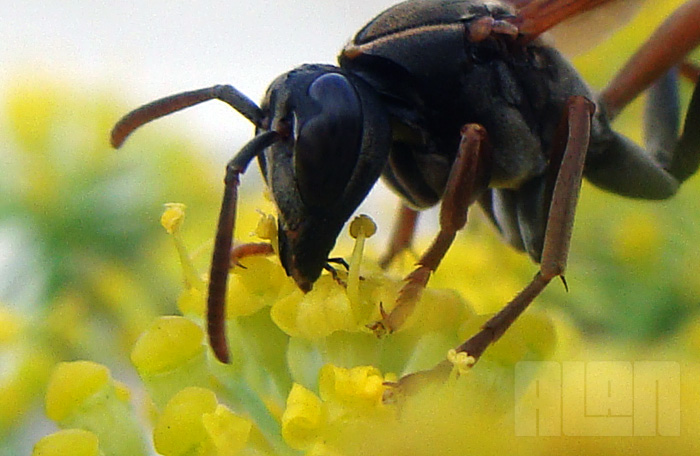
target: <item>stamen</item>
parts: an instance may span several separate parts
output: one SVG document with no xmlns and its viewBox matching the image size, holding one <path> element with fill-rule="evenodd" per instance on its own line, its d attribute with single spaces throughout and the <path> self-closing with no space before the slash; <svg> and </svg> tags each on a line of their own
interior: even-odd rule
<svg viewBox="0 0 700 456">
<path fill-rule="evenodd" d="M 348 299 L 353 307 L 359 303 L 359 291 L 360 269 L 361 265 L 365 239 L 372 236 L 376 231 L 376 225 L 368 215 L 360 215 L 353 220 L 350 225 L 350 234 L 356 241 L 352 255 L 348 274 L 347 291 Z"/>
<path fill-rule="evenodd" d="M 467 353 L 462 351 L 458 351 L 454 349 L 449 349 L 447 357 L 448 361 L 453 364 L 453 374 L 458 376 L 463 375 L 469 372 L 472 367 L 476 362 L 475 358 Z"/>
<path fill-rule="evenodd" d="M 161 224 L 173 238 L 183 270 L 185 283 L 188 288 L 195 288 L 202 291 L 206 288 L 204 282 L 199 275 L 183 242 L 179 232 L 180 228 L 184 222 L 186 205 L 179 203 L 168 203 L 164 205 L 166 208 L 161 217 Z"/>
</svg>

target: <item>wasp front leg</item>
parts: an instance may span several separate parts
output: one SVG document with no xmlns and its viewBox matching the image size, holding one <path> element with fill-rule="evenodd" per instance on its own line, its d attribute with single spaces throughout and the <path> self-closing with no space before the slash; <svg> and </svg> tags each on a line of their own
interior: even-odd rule
<svg viewBox="0 0 700 456">
<path fill-rule="evenodd" d="M 274 131 L 268 131 L 257 136 L 246 145 L 228 164 L 226 169 L 224 193 L 215 238 L 213 256 L 211 265 L 207 304 L 207 329 L 211 346 L 218 360 L 224 363 L 228 363 L 229 357 L 225 331 L 225 300 L 229 271 L 235 251 L 232 256 L 233 241 L 240 176 L 246 169 L 251 161 L 256 157 L 267 147 L 279 139 L 279 134 Z"/>
<path fill-rule="evenodd" d="M 257 256 L 269 256 L 274 254 L 275 252 L 273 245 L 266 242 L 262 242 L 260 243 L 248 243 L 236 245 L 231 249 L 230 258 L 230 262 L 231 268 L 236 267 L 246 267 L 241 264 L 241 260 L 248 257 Z"/>
<path fill-rule="evenodd" d="M 449 175 L 441 204 L 440 219 L 440 231 L 429 248 L 421 257 L 417 263 L 417 268 L 406 277 L 395 306 L 389 313 L 382 311 L 382 319 L 369 327 L 377 334 L 381 335 L 395 331 L 401 327 L 412 313 L 416 304 L 419 300 L 432 272 L 436 270 L 453 241 L 456 234 L 466 224 L 468 208 L 486 188 L 488 183 L 491 155 L 491 150 L 486 131 L 481 125 L 469 124 L 462 128 L 458 153 Z"/>
</svg>

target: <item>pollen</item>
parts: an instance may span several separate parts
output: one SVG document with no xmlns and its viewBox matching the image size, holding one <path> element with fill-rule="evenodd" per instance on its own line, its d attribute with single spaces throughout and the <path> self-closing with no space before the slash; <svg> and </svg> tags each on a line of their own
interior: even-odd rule
<svg viewBox="0 0 700 456">
<path fill-rule="evenodd" d="M 171 235 L 177 232 L 184 222 L 186 205 L 179 203 L 168 203 L 164 205 L 166 209 L 161 216 L 161 224 L 166 230 Z"/>
<path fill-rule="evenodd" d="M 453 364 L 454 372 L 463 375 L 469 372 L 472 367 L 476 362 L 476 359 L 465 352 L 458 352 L 454 349 L 450 349 L 447 355 L 447 359 Z"/>
<path fill-rule="evenodd" d="M 261 239 L 265 240 L 272 241 L 277 239 L 277 227 L 276 220 L 274 216 L 270 214 L 261 213 L 261 217 L 256 227 L 255 231 L 255 235 Z"/>
</svg>

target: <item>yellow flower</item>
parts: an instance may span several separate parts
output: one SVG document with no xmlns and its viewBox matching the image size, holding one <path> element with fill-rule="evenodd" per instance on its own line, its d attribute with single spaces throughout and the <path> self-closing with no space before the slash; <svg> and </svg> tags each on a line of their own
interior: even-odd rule
<svg viewBox="0 0 700 456">
<path fill-rule="evenodd" d="M 204 334 L 200 327 L 190 320 L 177 316 L 159 317 L 142 335 L 136 343 L 131 354 L 131 361 L 137 369 L 156 406 L 163 407 L 173 394 L 188 386 L 209 386 L 209 377 L 204 340 Z"/>
<path fill-rule="evenodd" d="M 255 256 L 241 260 L 242 267 L 235 268 L 229 276 L 229 287 L 227 291 L 227 320 L 242 316 L 249 316 L 277 301 L 280 297 L 293 289 L 294 285 L 286 276 L 278 264 L 265 257 Z"/>
<path fill-rule="evenodd" d="M 209 456 L 235 456 L 246 446 L 252 425 L 249 421 L 234 414 L 226 407 L 218 404 L 214 392 L 203 388 L 188 387 L 174 395 L 165 407 L 156 424 L 153 434 L 154 445 L 157 451 L 164 456 L 196 455 Z"/>
<path fill-rule="evenodd" d="M 351 369 L 340 368 L 329 364 L 320 371 L 319 391 L 324 401 L 333 402 L 344 405 L 350 408 L 370 408 L 381 407 L 382 398 L 386 389 L 385 380 L 377 368 L 370 366 L 362 366 Z"/>
<path fill-rule="evenodd" d="M 97 437 L 94 433 L 80 429 L 64 429 L 44 437 L 38 441 L 33 450 L 32 456 L 102 456 L 103 454 L 99 448 L 99 441 Z"/>
<path fill-rule="evenodd" d="M 319 432 L 325 423 L 325 419 L 322 401 L 312 392 L 298 384 L 294 384 L 288 396 L 285 410 L 282 416 L 282 434 L 285 440 L 292 448 L 299 449 L 304 449 L 310 446 L 317 438 Z"/>
<path fill-rule="evenodd" d="M 315 340 L 325 337 L 337 331 L 353 331 L 359 328 L 349 299 L 343 287 L 336 282 L 329 276 L 324 276 L 314 284 L 314 288 L 308 293 L 304 294 L 297 290 L 277 301 L 271 310 L 271 316 L 273 320 L 283 331 L 291 336 Z"/>
<path fill-rule="evenodd" d="M 106 367 L 90 361 L 61 362 L 56 366 L 49 383 L 46 395 L 46 414 L 62 428 L 74 428 L 86 430 L 95 434 L 99 440 L 99 446 L 106 455 L 119 455 L 124 454 L 137 455 L 146 454 L 142 434 L 127 402 L 128 396 L 124 390 L 124 386 L 113 380 L 109 371 Z"/>
<path fill-rule="evenodd" d="M 373 419 L 380 414 L 386 414 L 387 409 L 382 401 L 383 395 L 388 386 L 384 385 L 386 380 L 376 368 L 369 366 L 363 366 L 350 369 L 341 368 L 328 364 L 320 372 L 320 397 L 298 384 L 294 384 L 287 400 L 287 405 L 282 418 L 282 434 L 286 442 L 293 448 L 303 450 L 310 450 L 310 454 L 319 454 L 322 444 L 330 444 L 326 449 L 334 447 L 332 442 L 345 427 L 357 422 Z"/>
</svg>

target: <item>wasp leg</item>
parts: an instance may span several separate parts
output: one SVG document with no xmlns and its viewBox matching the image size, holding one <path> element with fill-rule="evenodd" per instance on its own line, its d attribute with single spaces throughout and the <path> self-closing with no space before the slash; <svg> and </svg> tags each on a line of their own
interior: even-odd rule
<svg viewBox="0 0 700 456">
<path fill-rule="evenodd" d="M 488 181 L 488 170 L 490 166 L 490 147 L 485 129 L 478 124 L 469 124 L 462 128 L 462 137 L 457 156 L 450 172 L 441 205 L 440 218 L 440 230 L 432 244 L 419 260 L 416 269 L 405 278 L 405 283 L 399 294 L 395 307 L 389 314 L 383 314 L 383 320 L 369 327 L 379 334 L 396 331 L 411 314 L 425 287 L 431 274 L 437 267 L 451 245 L 457 233 L 466 223 L 468 208 L 486 188 Z"/>
<path fill-rule="evenodd" d="M 700 0 L 692 0 L 685 3 L 669 16 L 627 63 L 601 94 L 601 98 L 607 110 L 609 117 L 613 117 L 650 85 L 673 67 L 682 62 L 685 56 L 700 43 L 700 28 L 698 24 L 700 20 Z"/>
<path fill-rule="evenodd" d="M 694 84 L 697 84 L 700 79 L 700 67 L 693 63 L 688 61 L 684 61 L 680 66 L 680 71 L 681 75 L 690 81 Z"/>
<path fill-rule="evenodd" d="M 677 113 L 675 106 L 677 96 L 674 91 L 668 88 L 669 82 L 675 78 L 671 72 L 650 89 L 649 104 L 666 106 L 648 108 L 646 126 L 652 133 L 648 138 L 648 147 L 653 148 L 647 151 L 616 132 L 610 132 L 601 144 L 592 144 L 585 175 L 587 179 L 599 187 L 627 197 L 649 199 L 666 199 L 675 194 L 681 184 L 698 170 L 700 163 L 700 85 L 696 85 L 687 111 L 682 135 L 678 138 L 676 133 Z"/>
<path fill-rule="evenodd" d="M 230 263 L 231 267 L 239 266 L 238 267 L 246 268 L 240 262 L 243 258 L 254 256 L 268 256 L 275 253 L 273 247 L 270 243 L 246 243 L 234 246 L 231 250 L 230 257 Z"/>
<path fill-rule="evenodd" d="M 344 258 L 340 257 L 335 257 L 333 258 L 328 258 L 327 260 L 327 264 L 328 264 L 332 263 L 341 265 L 346 271 L 349 271 L 350 267 L 348 263 Z"/>
<path fill-rule="evenodd" d="M 677 140 L 679 131 L 680 101 L 678 82 L 678 70 L 674 68 L 653 84 L 647 92 L 647 98 L 644 115 L 644 142 L 647 150 L 656 154 L 656 160 L 662 164 L 668 164 L 672 161 L 671 153 Z"/>
<path fill-rule="evenodd" d="M 274 142 L 279 139 L 279 134 L 274 131 L 268 131 L 257 136 L 245 145 L 242 150 L 227 164 L 225 179 L 225 186 L 214 245 L 209 284 L 207 306 L 207 327 L 210 343 L 216 357 L 223 363 L 228 363 L 229 357 L 224 327 L 225 321 L 225 300 L 228 277 L 231 261 L 231 254 L 236 214 L 239 178 L 253 159 Z"/>
<path fill-rule="evenodd" d="M 387 252 L 379 259 L 379 264 L 382 269 L 386 269 L 398 254 L 411 247 L 414 238 L 419 212 L 401 203 L 398 211 L 398 215 L 392 232 Z"/>
<path fill-rule="evenodd" d="M 553 160 L 551 165 L 556 174 L 556 178 L 549 207 L 540 269 L 530 283 L 496 315 L 486 322 L 479 332 L 457 348 L 457 352 L 464 352 L 477 360 L 488 346 L 500 338 L 516 319 L 539 294 L 553 278 L 564 275 L 567 261 L 576 205 L 578 198 L 590 134 L 593 104 L 584 97 L 572 97 L 569 101 L 563 124 L 568 134 L 563 155 L 558 154 L 556 149 L 553 156 L 561 156 L 561 160 Z"/>
</svg>

